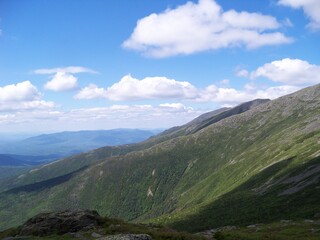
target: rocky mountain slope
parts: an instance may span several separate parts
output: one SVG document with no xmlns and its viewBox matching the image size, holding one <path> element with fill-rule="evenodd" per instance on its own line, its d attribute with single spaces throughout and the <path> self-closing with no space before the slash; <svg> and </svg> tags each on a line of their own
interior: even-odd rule
<svg viewBox="0 0 320 240">
<path fill-rule="evenodd" d="M 320 193 L 320 84 L 277 99 L 242 109 L 238 107 L 208 116 L 195 124 L 191 132 L 177 128 L 138 144 L 114 147 L 103 148 L 65 159 L 32 171 L 4 185 L 0 194 L 0 216 L 2 228 L 18 224 L 39 212 L 69 208 L 88 208 L 97 210 L 102 216 L 120 217 L 130 221 L 165 223 L 177 229 L 192 231 L 199 231 L 227 225 L 247 225 L 259 222 L 270 222 L 283 219 L 314 218 L 320 211 L 319 197 Z"/>
</svg>

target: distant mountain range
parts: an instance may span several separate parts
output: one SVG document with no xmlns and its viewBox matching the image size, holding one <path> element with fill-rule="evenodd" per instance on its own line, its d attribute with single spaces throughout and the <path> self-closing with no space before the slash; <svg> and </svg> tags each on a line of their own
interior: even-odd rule
<svg viewBox="0 0 320 240">
<path fill-rule="evenodd" d="M 19 224 L 36 213 L 53 210 L 87 208 L 94 209 L 104 216 L 115 217 L 137 222 L 147 222 L 166 224 L 176 229 L 195 232 L 229 225 L 246 225 L 260 223 L 268 223 L 285 219 L 315 219 L 320 216 L 320 146 L 320 84 L 271 101 L 265 100 L 255 100 L 230 109 L 223 109 L 203 115 L 182 127 L 175 127 L 139 143 L 119 146 L 108 146 L 73 156 L 39 167 L 1 184 L 0 189 L 0 228 L 5 228 Z"/>
<path fill-rule="evenodd" d="M 3 166 L 33 166 L 42 164 L 57 159 L 62 156 L 51 154 L 53 155 L 39 156 L 26 156 L 22 155 L 6 154 L 0 154 L 0 167 Z"/>
<path fill-rule="evenodd" d="M 17 141 L 12 141 L 9 143 L 4 143 L 0 144 L 0 166 L 8 165 L 15 166 L 37 165 L 46 162 L 58 159 L 59 158 L 76 154 L 104 146 L 112 146 L 125 144 L 129 144 L 142 141 L 161 131 L 155 130 L 123 129 L 115 129 L 113 130 L 81 131 L 73 132 L 62 132 L 50 134 L 45 134 Z"/>
</svg>

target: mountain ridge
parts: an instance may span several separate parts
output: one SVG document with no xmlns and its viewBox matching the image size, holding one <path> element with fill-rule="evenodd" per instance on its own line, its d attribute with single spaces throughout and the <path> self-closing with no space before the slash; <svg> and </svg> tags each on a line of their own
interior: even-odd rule
<svg viewBox="0 0 320 240">
<path fill-rule="evenodd" d="M 194 132 L 198 125 L 202 125 L 209 121 L 213 124 L 213 123 L 230 116 L 241 113 L 248 110 L 252 107 L 254 107 L 269 101 L 268 99 L 258 99 L 243 103 L 231 109 L 223 108 L 203 114 L 190 122 L 181 126 L 171 128 L 159 134 L 139 143 L 121 145 L 119 146 L 108 146 L 93 150 L 86 153 L 69 157 L 55 162 L 54 164 L 68 165 L 68 167 L 61 166 L 57 171 L 51 171 L 50 167 L 51 167 L 53 163 L 46 164 L 39 169 L 45 168 L 49 165 L 49 169 L 45 175 L 44 173 L 45 179 L 40 176 L 40 180 L 45 180 L 50 177 L 57 177 L 63 173 L 67 174 L 78 169 L 103 160 L 109 157 L 120 155 L 124 155 L 133 151 L 143 150 L 171 139 L 190 134 Z M 38 169 L 34 169 L 31 174 L 36 174 Z M 23 180 L 23 184 L 28 183 L 33 183 L 27 181 Z M 68 171 L 70 169 L 70 165 L 75 167 L 71 167 L 72 170 Z M 76 161 L 76 165 L 72 163 Z"/>
<path fill-rule="evenodd" d="M 24 184 L 32 184 L 32 176 L 35 180 L 59 168 L 59 163 L 75 163 L 79 161 L 91 162 L 86 169 L 77 173 L 66 182 L 31 193 L 22 189 L 22 194 L 33 198 L 32 212 L 54 209 L 80 207 L 96 209 L 101 214 L 133 221 L 164 223 L 183 230 L 196 231 L 217 227 L 230 222 L 236 224 L 274 221 L 286 216 L 311 218 L 320 208 L 317 199 L 319 192 L 317 186 L 320 174 L 317 166 L 320 165 L 318 141 L 320 136 L 320 84 L 272 101 L 268 101 L 241 113 L 227 117 L 201 129 L 194 133 L 180 136 L 158 143 L 155 138 L 146 143 L 112 148 L 104 148 L 63 160 L 25 176 Z M 22 203 L 15 194 L 5 194 L 1 192 L 0 197 L 0 219 L 7 217 L 10 210 L 21 209 Z M 263 195 L 252 190 L 262 186 L 269 186 L 267 192 Z M 304 186 L 297 191 L 286 195 L 279 194 L 302 184 Z M 31 216 L 30 212 L 22 208 L 23 217 Z M 241 214 L 237 215 L 232 205 L 241 210 Z M 5 208 L 5 204 L 10 198 L 12 206 Z M 13 224 L 17 219 L 8 218 L 8 224 Z M 283 214 L 274 211 L 283 207 Z M 304 193 L 309 198 L 303 198 Z M 309 182 L 310 177 L 315 180 Z M 307 180 L 308 186 L 303 184 Z M 114 155 L 117 150 L 120 154 Z M 108 157 L 105 151 L 109 151 Z"/>
</svg>

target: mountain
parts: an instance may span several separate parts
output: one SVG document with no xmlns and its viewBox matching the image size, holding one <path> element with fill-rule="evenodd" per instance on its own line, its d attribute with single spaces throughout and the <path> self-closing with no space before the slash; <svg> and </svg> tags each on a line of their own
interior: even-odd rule
<svg viewBox="0 0 320 240">
<path fill-rule="evenodd" d="M 9 185 L 12 187 L 22 185 L 20 184 L 32 183 L 36 181 L 42 181 L 59 176 L 64 174 L 68 174 L 81 168 L 89 166 L 97 162 L 102 161 L 109 157 L 121 155 L 124 155 L 130 152 L 146 149 L 162 142 L 181 136 L 188 135 L 195 131 L 195 129 L 209 122 L 216 122 L 224 118 L 244 112 L 260 104 L 271 101 L 267 99 L 259 99 L 241 104 L 231 109 L 223 108 L 206 113 L 198 117 L 185 125 L 174 127 L 165 131 L 142 142 L 117 146 L 109 146 L 98 149 L 82 154 L 72 156 L 64 160 L 56 162 L 52 168 L 52 163 L 42 167 L 38 174 L 38 169 L 31 171 L 32 175 L 27 173 L 27 177 L 10 180 Z M 7 188 L 5 183 L 2 183 L 2 188 L 0 185 L 0 190 Z"/>
<path fill-rule="evenodd" d="M 85 131 L 71 132 L 63 132 L 51 134 L 45 134 L 17 141 L 13 140 L 23 137 L 23 135 L 15 135 L 11 136 L 4 134 L 1 135 L 3 141 L 8 143 L 0 143 L 0 189 L 6 185 L 6 182 L 10 183 L 12 177 L 21 175 L 29 171 L 34 167 L 45 164 L 70 155 L 90 150 L 96 148 L 108 145 L 112 146 L 114 145 L 138 142 L 146 139 L 161 131 L 162 130 L 149 130 L 127 129 L 116 129 L 112 130 Z"/>
<path fill-rule="evenodd" d="M 53 154 L 60 156 L 58 157 L 67 156 L 83 152 L 93 149 L 109 145 L 110 146 L 133 143 L 142 141 L 152 136 L 160 131 L 132 129 L 114 129 L 112 130 L 80 131 L 74 132 L 62 132 L 50 134 L 45 134 L 6 144 L 0 144 L 0 153 L 7 154 L 41 156 L 44 152 L 47 156 Z"/>
<path fill-rule="evenodd" d="M 95 209 L 103 216 L 117 217 L 136 222 L 148 222 L 166 224 L 176 229 L 196 232 L 228 225 L 246 225 L 260 223 L 268 223 L 285 219 L 319 219 L 320 211 L 319 195 L 320 169 L 320 84 L 271 101 L 263 101 L 259 100 L 205 116 L 186 125 L 169 130 L 138 144 L 102 148 L 60 160 L 31 171 L 2 185 L 0 196 L 0 218 L 1 228 L 19 224 L 36 213 L 53 210 L 84 208 Z"/>
</svg>

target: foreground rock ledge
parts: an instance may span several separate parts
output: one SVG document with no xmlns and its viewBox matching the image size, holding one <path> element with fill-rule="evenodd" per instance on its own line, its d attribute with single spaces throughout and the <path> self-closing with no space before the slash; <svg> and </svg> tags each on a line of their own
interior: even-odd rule
<svg viewBox="0 0 320 240">
<path fill-rule="evenodd" d="M 35 216 L 30 219 L 25 223 L 21 226 L 20 236 L 48 236 L 54 234 L 62 235 L 63 234 L 73 232 L 77 232 L 83 230 L 89 230 L 95 228 L 99 226 L 103 223 L 103 219 L 96 211 L 86 210 L 78 210 L 74 211 L 69 210 L 53 213 L 42 213 Z"/>
</svg>

